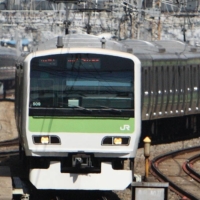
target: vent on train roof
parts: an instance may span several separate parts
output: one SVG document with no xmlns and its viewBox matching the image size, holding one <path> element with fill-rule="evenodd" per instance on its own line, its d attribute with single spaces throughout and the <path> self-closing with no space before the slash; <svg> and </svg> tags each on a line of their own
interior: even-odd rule
<svg viewBox="0 0 200 200">
<path fill-rule="evenodd" d="M 63 48 L 64 44 L 63 45 L 63 40 L 62 36 L 58 36 L 57 41 L 57 48 Z"/>
<path fill-rule="evenodd" d="M 158 48 L 158 52 L 161 53 L 163 53 L 167 50 L 164 48 Z"/>
<path fill-rule="evenodd" d="M 133 53 L 133 49 L 131 48 L 127 48 L 127 53 Z"/>
<path fill-rule="evenodd" d="M 105 49 L 106 39 L 103 37 L 101 40 L 102 48 Z"/>
<path fill-rule="evenodd" d="M 197 48 L 191 47 L 190 51 L 193 52 L 197 52 Z"/>
</svg>

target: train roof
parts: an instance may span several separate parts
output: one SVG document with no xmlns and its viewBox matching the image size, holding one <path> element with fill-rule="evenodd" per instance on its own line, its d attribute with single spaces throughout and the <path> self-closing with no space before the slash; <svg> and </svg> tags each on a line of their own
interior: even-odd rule
<svg viewBox="0 0 200 200">
<path fill-rule="evenodd" d="M 196 46 L 196 47 L 180 41 L 175 40 L 171 40 L 155 41 L 149 42 L 141 40 L 127 39 L 129 40 L 124 40 L 119 43 L 123 43 L 129 50 L 141 60 L 177 60 L 181 59 L 182 60 L 186 60 L 192 58 L 199 58 L 200 50 L 200 48 Z"/>
<path fill-rule="evenodd" d="M 113 40 L 108 39 L 108 40 L 104 38 L 104 41 L 102 37 L 94 36 L 95 35 L 81 34 L 70 34 L 63 37 L 62 38 L 63 44 L 63 48 L 81 47 L 98 48 L 102 48 L 102 42 L 106 42 L 105 43 L 105 49 L 110 49 L 120 51 L 125 51 L 124 49 L 124 45 L 120 43 Z M 43 42 L 36 47 L 36 49 L 33 49 L 33 51 L 38 50 L 44 50 L 53 49 L 57 48 L 57 37 L 56 37 L 54 38 L 53 38 L 44 42 Z"/>
<path fill-rule="evenodd" d="M 153 61 L 169 61 L 177 63 L 182 62 L 188 62 L 188 60 L 192 60 L 192 62 L 198 62 L 193 60 L 199 59 L 200 63 L 200 47 L 196 46 L 193 46 L 183 42 L 175 40 L 169 40 L 153 41 L 149 42 L 143 40 L 129 39 L 118 41 L 116 41 L 111 38 L 104 38 L 101 36 L 97 36 L 86 34 L 68 34 L 70 35 L 63 36 L 62 39 L 63 48 L 83 47 L 94 48 L 102 48 L 119 51 L 131 53 L 138 57 L 141 61 L 143 66 L 148 65 L 153 65 Z M 36 47 L 33 47 L 32 51 L 42 50 L 57 49 L 57 42 L 59 37 L 56 37 L 41 43 Z M 170 63 L 164 63 L 165 65 Z M 158 66 L 160 64 L 157 62 Z"/>
<path fill-rule="evenodd" d="M 9 55 L 17 57 L 17 56 L 19 52 L 15 49 L 17 48 L 12 48 L 4 47 L 0 46 L 0 55 Z"/>
</svg>

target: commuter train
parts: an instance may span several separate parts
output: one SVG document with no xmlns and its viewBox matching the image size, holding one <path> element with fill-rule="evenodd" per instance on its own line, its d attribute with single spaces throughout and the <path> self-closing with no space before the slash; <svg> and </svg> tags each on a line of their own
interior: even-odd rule
<svg viewBox="0 0 200 200">
<path fill-rule="evenodd" d="M 16 105 L 15 110 L 20 142 L 20 152 L 24 157 L 27 163 L 30 182 L 38 189 L 60 189 L 65 190 L 69 189 L 92 190 L 122 190 L 131 184 L 133 177 L 133 171 L 134 159 L 138 145 L 141 132 L 141 93 L 140 89 L 141 75 L 141 67 L 139 59 L 132 54 L 125 52 L 124 45 L 114 41 L 106 41 L 95 36 L 85 35 L 69 35 L 64 38 L 58 37 L 57 49 L 56 46 L 56 39 L 51 40 L 40 45 L 37 50 L 33 50 L 22 62 L 17 65 L 16 76 Z M 129 168 L 124 169 L 124 160 L 128 160 L 130 164 Z"/>
<path fill-rule="evenodd" d="M 30 181 L 39 189 L 74 189 L 97 190 L 123 190 L 132 182 L 134 171 L 134 159 L 139 141 L 146 136 L 160 140 L 164 137 L 175 137 L 178 132 L 182 133 L 181 137 L 192 132 L 200 133 L 200 89 L 200 50 L 198 46 L 193 46 L 177 41 L 161 41 L 149 42 L 138 40 L 131 40 L 115 41 L 95 36 L 74 34 L 65 36 L 62 43 L 56 43 L 56 38 L 41 44 L 17 66 L 16 81 L 16 116 L 20 139 L 21 154 L 25 154 L 28 164 Z M 128 160 L 130 164 L 129 169 L 124 169 L 124 160 Z"/>
<path fill-rule="evenodd" d="M 188 45 L 179 41 L 160 41 L 150 42 L 134 40 L 127 40 L 122 42 L 128 46 L 134 55 L 139 58 L 142 64 L 142 120 L 151 120 L 160 118 L 164 118 L 181 116 L 195 114 L 199 113 L 200 109 L 200 103 L 199 99 L 200 95 L 200 79 L 198 78 L 200 73 L 200 48 Z"/>
</svg>

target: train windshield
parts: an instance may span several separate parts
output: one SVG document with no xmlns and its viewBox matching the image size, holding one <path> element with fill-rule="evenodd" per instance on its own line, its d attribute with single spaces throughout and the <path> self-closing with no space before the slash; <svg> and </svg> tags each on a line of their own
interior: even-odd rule
<svg viewBox="0 0 200 200">
<path fill-rule="evenodd" d="M 98 109 L 105 109 L 109 108 L 116 109 L 134 109 L 134 89 L 133 85 L 134 81 L 134 65 L 133 60 L 116 56 L 103 55 L 99 54 L 63 54 L 61 55 L 51 55 L 33 58 L 31 61 L 30 76 L 30 107 L 33 108 L 37 107 L 44 108 L 62 108 L 73 109 L 77 108 Z"/>
</svg>

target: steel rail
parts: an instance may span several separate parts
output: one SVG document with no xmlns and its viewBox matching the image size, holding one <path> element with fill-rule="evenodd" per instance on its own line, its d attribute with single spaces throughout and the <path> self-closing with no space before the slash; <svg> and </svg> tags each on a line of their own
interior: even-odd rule
<svg viewBox="0 0 200 200">
<path fill-rule="evenodd" d="M 168 158 L 179 154 L 183 154 L 187 152 L 190 152 L 200 150 L 200 146 L 195 146 L 197 147 L 192 147 L 180 150 L 178 150 L 161 155 L 154 158 L 151 162 L 151 164 L 150 169 L 153 175 L 157 177 L 160 181 L 168 182 L 169 184 L 169 188 L 180 196 L 182 197 L 186 197 L 192 200 L 199 200 L 198 198 L 194 196 L 190 193 L 186 192 L 186 191 L 179 187 L 170 180 L 167 176 L 163 175 L 159 169 L 158 168 L 159 163 Z"/>
<path fill-rule="evenodd" d="M 200 154 L 198 154 L 190 158 L 184 163 L 182 167 L 185 172 L 186 173 L 195 180 L 200 183 L 200 174 L 195 171 L 193 167 L 190 166 L 195 162 L 195 161 L 200 160 Z"/>
<path fill-rule="evenodd" d="M 16 138 L 15 139 L 3 141 L 0 142 L 0 148 L 3 147 L 8 146 L 12 146 L 19 145 L 19 140 L 20 139 Z"/>
<path fill-rule="evenodd" d="M 17 150 L 5 150 L 7 151 L 0 152 L 0 158 L 4 158 L 5 157 L 6 158 L 8 156 L 18 155 L 19 153 L 19 151 Z"/>
<path fill-rule="evenodd" d="M 9 157 L 10 156 L 18 155 L 19 153 L 19 149 L 17 150 L 0 150 L 0 162 L 3 162 L 1 161 Z M 19 141 L 18 138 L 15 138 L 15 139 L 3 141 L 0 142 L 0 148 L 3 147 L 7 147 L 19 145 Z"/>
</svg>

